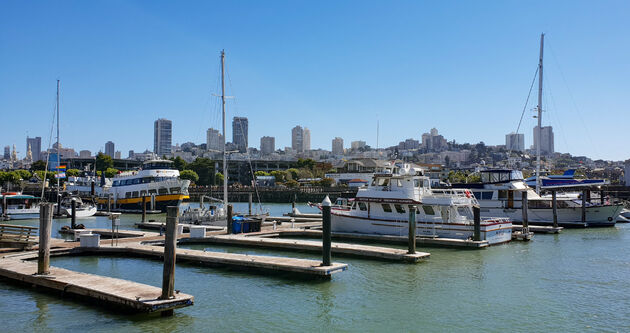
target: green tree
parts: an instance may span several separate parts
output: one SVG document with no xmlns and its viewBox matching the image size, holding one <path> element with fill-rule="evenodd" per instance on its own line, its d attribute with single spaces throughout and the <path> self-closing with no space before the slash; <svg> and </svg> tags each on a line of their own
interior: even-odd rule
<svg viewBox="0 0 630 333">
<path fill-rule="evenodd" d="M 325 187 L 331 187 L 335 182 L 335 180 L 331 178 L 324 178 L 319 181 L 319 185 Z"/>
<path fill-rule="evenodd" d="M 186 169 L 187 169 L 187 167 L 188 163 L 180 157 L 179 156 L 172 159 L 170 159 L 174 162 L 173 164 L 175 168 L 181 172 L 182 171 Z"/>
<path fill-rule="evenodd" d="M 109 168 L 113 168 L 113 159 L 108 155 L 106 155 L 101 152 L 99 152 L 96 158 L 96 169 L 99 171 L 105 171 Z"/>
<path fill-rule="evenodd" d="M 297 166 L 297 168 L 305 168 L 311 170 L 315 167 L 316 163 L 313 159 L 306 159 L 298 158 L 298 160 L 296 164 Z"/>
<path fill-rule="evenodd" d="M 287 180 L 297 180 L 298 178 L 298 169 L 294 168 L 291 168 L 286 170 L 287 172 Z"/>
<path fill-rule="evenodd" d="M 32 171 L 41 170 L 45 170 L 46 166 L 46 162 L 42 160 L 38 160 L 31 164 L 31 169 Z"/>
<path fill-rule="evenodd" d="M 186 166 L 187 170 L 192 170 L 197 174 L 199 178 L 196 184 L 201 185 L 209 185 L 213 184 L 215 180 L 214 163 L 213 161 L 207 158 L 202 158 L 200 157 L 191 163 Z"/>
<path fill-rule="evenodd" d="M 196 183 L 199 179 L 199 177 L 197 173 L 191 170 L 182 170 L 180 173 L 180 179 L 189 180 L 194 183 Z"/>
<path fill-rule="evenodd" d="M 255 176 L 270 176 L 270 174 L 264 171 L 260 170 L 255 172 Z"/>
<path fill-rule="evenodd" d="M 15 170 L 17 171 L 13 171 L 18 174 L 22 180 L 26 180 L 30 179 L 32 175 L 31 172 L 30 172 L 26 170 Z"/>
<path fill-rule="evenodd" d="M 81 171 L 77 169 L 68 169 L 66 172 L 66 176 L 69 177 L 78 177 L 80 175 Z"/>
<path fill-rule="evenodd" d="M 119 173 L 119 170 L 114 168 L 110 168 L 112 167 L 105 169 L 105 177 L 108 178 L 112 178 L 117 174 Z"/>
<path fill-rule="evenodd" d="M 219 172 L 215 174 L 215 185 L 223 185 L 224 178 L 223 174 Z"/>
<path fill-rule="evenodd" d="M 291 180 L 293 179 L 287 181 L 286 180 L 285 185 L 290 188 L 295 188 L 299 187 L 299 183 L 295 180 Z"/>
<path fill-rule="evenodd" d="M 9 183 L 11 183 L 17 185 L 20 180 L 22 179 L 19 173 L 13 171 L 11 172 L 7 172 L 7 174 L 5 177 L 5 181 Z"/>
<path fill-rule="evenodd" d="M 287 172 L 282 170 L 273 170 L 275 171 L 271 171 L 271 175 L 275 177 L 276 184 L 277 183 L 281 183 L 286 181 L 287 179 Z"/>
</svg>

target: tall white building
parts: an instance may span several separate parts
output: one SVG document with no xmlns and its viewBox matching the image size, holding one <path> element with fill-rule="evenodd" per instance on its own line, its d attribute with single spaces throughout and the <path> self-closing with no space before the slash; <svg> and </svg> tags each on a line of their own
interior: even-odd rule
<svg viewBox="0 0 630 333">
<path fill-rule="evenodd" d="M 333 155 L 343 155 L 344 151 L 343 144 L 343 139 L 339 137 L 335 137 L 332 141 L 332 151 Z"/>
<path fill-rule="evenodd" d="M 218 130 L 211 128 L 210 127 L 207 131 L 207 149 L 212 150 L 222 151 L 223 149 L 222 144 L 223 146 L 223 136 Z"/>
<path fill-rule="evenodd" d="M 311 150 L 311 133 L 309 129 L 305 127 L 304 129 L 303 138 L 303 151 L 306 152 Z"/>
<path fill-rule="evenodd" d="M 512 151 L 520 151 L 520 152 L 524 151 L 524 134 L 512 133 L 506 134 L 505 141 L 506 149 Z"/>
<path fill-rule="evenodd" d="M 165 155 L 170 155 L 172 146 L 172 122 L 173 121 L 161 118 L 154 122 L 154 153 L 161 157 Z"/>
<path fill-rule="evenodd" d="M 27 136 L 26 144 L 27 150 L 30 145 L 32 156 L 32 161 L 37 161 L 41 159 L 40 155 L 41 153 L 41 137 L 30 138 Z"/>
<path fill-rule="evenodd" d="M 298 125 L 292 129 L 292 147 L 291 145 L 292 150 L 296 153 L 301 153 L 305 151 L 305 129 Z M 310 149 L 310 130 L 309 133 L 308 131 L 309 139 L 308 138 L 309 147 Z"/>
<path fill-rule="evenodd" d="M 543 126 L 540 134 L 541 136 L 541 144 L 540 146 L 541 154 L 546 155 L 552 154 L 555 152 L 554 147 L 554 135 L 553 131 L 552 126 Z M 538 139 L 537 133 L 540 127 L 536 126 L 533 131 L 534 137 L 534 142 L 533 149 L 536 150 Z"/>
<path fill-rule="evenodd" d="M 364 141 L 352 141 L 351 144 L 351 148 L 352 150 L 356 150 L 362 148 L 366 146 L 366 142 Z"/>
<path fill-rule="evenodd" d="M 113 142 L 112 141 L 108 141 L 105 145 L 105 154 L 113 158 L 115 157 L 115 146 Z"/>
<path fill-rule="evenodd" d="M 261 152 L 263 155 L 267 155 L 272 154 L 275 150 L 275 137 L 263 136 L 260 140 L 260 148 Z"/>
</svg>

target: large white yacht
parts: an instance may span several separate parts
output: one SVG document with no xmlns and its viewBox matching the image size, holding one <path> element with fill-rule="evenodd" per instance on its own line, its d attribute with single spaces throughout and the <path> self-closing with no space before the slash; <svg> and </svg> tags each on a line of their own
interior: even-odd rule
<svg viewBox="0 0 630 333">
<path fill-rule="evenodd" d="M 452 188 L 469 188 L 477 199 L 481 208 L 481 215 L 488 218 L 495 217 L 509 218 L 515 222 L 522 222 L 521 192 L 527 192 L 528 204 L 528 223 L 542 225 L 552 225 L 553 219 L 552 198 L 548 196 L 539 196 L 534 189 L 528 186 L 525 182 L 521 171 L 506 169 L 491 169 L 480 171 L 481 183 L 452 184 Z M 623 208 L 621 204 L 589 204 L 585 207 L 586 213 L 586 220 L 582 222 L 581 204 L 577 204 L 572 198 L 557 196 L 557 216 L 559 225 L 567 227 L 581 227 L 612 226 Z"/>
<path fill-rule="evenodd" d="M 334 206 L 331 210 L 332 232 L 345 232 L 407 236 L 408 232 L 409 209 L 416 209 L 417 236 L 426 236 L 463 239 L 471 239 L 474 231 L 473 205 L 478 203 L 467 189 L 453 189 L 437 190 L 431 188 L 429 177 L 423 175 L 423 170 L 403 164 L 393 168 L 390 173 L 376 173 L 370 185 L 359 189 L 355 198 L 349 206 Z M 512 222 L 504 217 L 481 220 L 481 239 L 493 244 L 505 243 L 511 240 Z"/>
<path fill-rule="evenodd" d="M 166 206 L 178 206 L 182 200 L 189 198 L 188 188 L 190 184 L 190 180 L 183 180 L 179 178 L 180 172 L 172 166 L 173 162 L 168 160 L 153 160 L 144 162 L 142 170 L 121 172 L 114 177 L 110 186 L 103 187 L 101 194 L 98 199 L 98 204 L 102 207 L 107 207 L 109 201 L 112 206 L 118 209 L 129 210 L 142 210 L 142 198 L 146 196 L 148 206 L 150 200 L 154 210 L 166 211 Z"/>
</svg>

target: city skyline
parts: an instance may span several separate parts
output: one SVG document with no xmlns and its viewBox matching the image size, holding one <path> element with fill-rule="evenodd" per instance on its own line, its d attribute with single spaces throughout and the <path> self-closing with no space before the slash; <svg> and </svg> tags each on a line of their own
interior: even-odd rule
<svg viewBox="0 0 630 333">
<path fill-rule="evenodd" d="M 456 11 L 439 4 L 405 3 L 395 7 L 374 2 L 335 4 L 333 12 L 323 13 L 311 4 L 255 4 L 234 11 L 234 4 L 191 3 L 186 10 L 163 3 L 79 3 L 43 4 L 32 8 L 20 2 L 3 2 L 0 40 L 11 52 L 0 53 L 0 72 L 9 84 L 0 91 L 0 108 L 11 126 L 0 134 L 1 145 L 17 144 L 20 157 L 25 155 L 24 136 L 42 137 L 42 150 L 48 149 L 56 79 L 61 79 L 61 143 L 65 146 L 102 152 L 113 131 L 119 151 L 152 149 L 150 121 L 163 117 L 178 124 L 172 142 L 204 142 L 207 127 L 218 128 L 219 107 L 213 93 L 218 93 L 219 51 L 225 48 L 228 85 L 227 119 L 237 115 L 248 118 L 251 123 L 249 134 L 251 143 L 268 134 L 276 137 L 276 147 L 290 146 L 291 136 L 282 134 L 299 123 L 313 131 L 311 148 L 326 148 L 339 133 L 348 142 L 361 140 L 376 148 L 376 123 L 380 126 L 379 147 L 393 146 L 406 138 L 420 139 L 417 135 L 424 128 L 438 127 L 451 141 L 503 145 L 505 134 L 516 130 L 537 62 L 539 33 L 546 32 L 545 84 L 543 126 L 554 126 L 556 151 L 620 161 L 628 158 L 623 135 L 629 106 L 624 97 L 630 68 L 627 64 L 629 24 L 623 14 L 630 9 L 627 3 L 572 2 L 572 6 L 544 2 L 544 14 L 533 4 L 500 3 L 488 7 L 460 2 Z M 533 145 L 532 98 L 526 108 L 519 133 L 525 133 L 525 147 Z M 202 14 L 211 7 L 237 14 L 208 21 Z M 241 20 L 261 11 L 274 13 L 243 24 Z M 23 121 L 24 113 L 38 121 Z M 142 14 L 142 25 L 134 18 Z M 81 130 L 91 131 L 86 139 Z"/>
</svg>

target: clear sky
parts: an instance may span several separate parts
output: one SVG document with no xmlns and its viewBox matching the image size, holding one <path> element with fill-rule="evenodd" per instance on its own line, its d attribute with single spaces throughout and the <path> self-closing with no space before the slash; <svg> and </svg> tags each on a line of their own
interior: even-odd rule
<svg viewBox="0 0 630 333">
<path fill-rule="evenodd" d="M 131 148 L 137 152 L 153 148 L 153 121 L 160 117 L 173 120 L 173 143 L 204 143 L 207 127 L 220 128 L 220 108 L 215 94 L 219 92 L 219 50 L 227 51 L 228 94 L 236 97 L 228 102 L 228 141 L 231 137 L 231 117 L 249 117 L 249 146 L 259 147 L 260 136 L 276 136 L 276 148 L 290 146 L 291 128 L 298 124 L 310 128 L 312 148 L 331 149 L 331 139 L 342 136 L 346 147 L 355 139 L 376 147 L 376 122 L 380 121 L 380 146 L 391 146 L 407 138 L 419 139 L 434 126 L 450 141 L 504 145 L 506 134 L 516 129 L 538 61 L 540 32 L 546 33 L 543 125 L 554 126 L 556 151 L 620 161 L 630 158 L 627 135 L 630 122 L 630 1 L 168 1 L 22 1 L 0 0 L 0 146 L 15 144 L 23 157 L 26 135 L 43 137 L 42 147 L 47 147 L 51 128 L 57 78 L 62 82 L 61 113 L 61 145 L 96 152 L 112 139 L 124 157 Z M 532 144 L 533 113 L 536 97 L 534 89 L 521 129 L 527 148 Z"/>
</svg>

